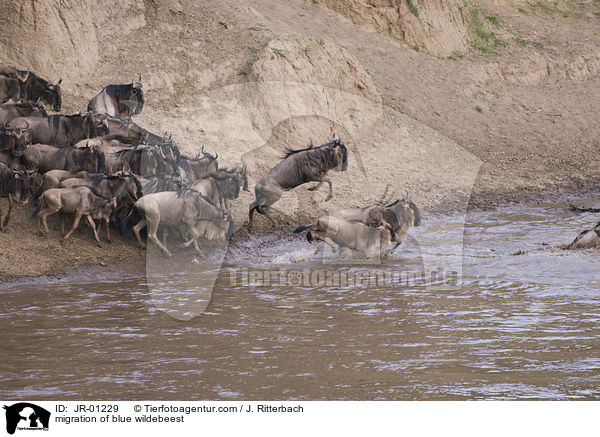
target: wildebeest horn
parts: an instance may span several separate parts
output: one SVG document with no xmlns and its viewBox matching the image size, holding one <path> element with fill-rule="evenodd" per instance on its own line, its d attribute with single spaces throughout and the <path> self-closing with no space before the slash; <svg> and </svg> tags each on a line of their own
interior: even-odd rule
<svg viewBox="0 0 600 437">
<path fill-rule="evenodd" d="M 314 146 L 312 138 L 310 138 L 310 143 L 309 148 L 313 148 Z"/>
</svg>

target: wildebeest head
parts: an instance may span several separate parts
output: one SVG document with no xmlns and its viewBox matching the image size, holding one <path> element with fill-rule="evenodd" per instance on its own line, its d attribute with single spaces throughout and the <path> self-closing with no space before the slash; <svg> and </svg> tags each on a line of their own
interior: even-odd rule
<svg viewBox="0 0 600 437">
<path fill-rule="evenodd" d="M 28 99 L 32 101 L 39 101 L 51 107 L 56 112 L 61 111 L 62 105 L 62 92 L 61 87 L 62 79 L 55 82 L 50 82 L 38 76 L 31 72 L 29 72 L 26 81 L 27 90 L 26 91 Z"/>
<path fill-rule="evenodd" d="M 110 130 L 107 118 L 105 114 L 94 112 L 86 112 L 84 118 L 85 116 L 85 124 L 87 129 L 89 133 L 92 138 L 100 136 L 104 136 L 110 134 Z"/>
<path fill-rule="evenodd" d="M 20 91 L 19 98 L 22 99 L 26 99 L 27 97 L 27 80 L 29 76 L 30 72 L 28 71 L 23 71 L 17 70 L 17 71 L 16 75 L 19 82 Z"/>
<path fill-rule="evenodd" d="M 25 204 L 27 203 L 30 190 L 31 179 L 35 171 L 33 170 L 20 170 L 12 168 L 13 176 L 15 180 L 15 189 L 14 193 L 16 202 L 21 204 Z"/>
<path fill-rule="evenodd" d="M 348 166 L 348 158 L 347 149 L 339 136 L 337 139 L 335 138 L 327 144 L 335 151 L 335 161 L 336 163 L 335 170 L 340 171 L 346 171 Z"/>
<path fill-rule="evenodd" d="M 22 126 L 8 127 L 6 124 L 3 129 L 4 131 L 4 141 L 5 139 L 4 149 L 9 149 L 12 155 L 17 157 L 22 155 L 24 151 L 31 143 L 30 124 L 26 121 L 23 122 L 26 123 Z"/>
<path fill-rule="evenodd" d="M 415 204 L 407 193 L 403 198 L 385 206 L 387 207 L 384 208 L 393 210 L 397 217 L 400 225 L 407 220 L 409 216 L 412 220 L 412 226 L 419 226 L 421 223 L 421 216 L 419 208 Z"/>
<path fill-rule="evenodd" d="M 144 103 L 144 98 L 143 89 L 141 81 L 141 75 L 139 75 L 137 81 L 132 81 L 131 86 L 131 94 L 130 99 L 134 114 L 140 114 L 142 111 Z"/>
<path fill-rule="evenodd" d="M 80 163 L 82 168 L 91 169 L 89 170 L 95 169 L 96 172 L 101 173 L 105 173 L 105 156 L 101 149 L 95 145 L 91 145 L 88 144 L 80 149 L 87 152 L 83 154 L 83 162 Z"/>
</svg>

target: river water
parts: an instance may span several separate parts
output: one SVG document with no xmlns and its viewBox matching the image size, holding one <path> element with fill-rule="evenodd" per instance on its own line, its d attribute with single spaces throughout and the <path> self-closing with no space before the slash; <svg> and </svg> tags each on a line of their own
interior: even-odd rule
<svg viewBox="0 0 600 437">
<path fill-rule="evenodd" d="M 467 214 L 462 248 L 446 240 L 446 231 L 466 220 L 458 216 L 428 217 L 392 259 L 381 264 L 352 260 L 325 263 L 326 270 L 364 279 L 351 285 L 324 282 L 252 281 L 250 274 L 276 269 L 289 277 L 324 266 L 312 260 L 285 264 L 286 254 L 308 249 L 302 237 L 255 237 L 230 249 L 205 312 L 189 321 L 177 320 L 155 307 L 156 300 L 141 269 L 124 267 L 79 272 L 63 278 L 13 282 L 0 285 L 2 340 L 0 344 L 0 398 L 63 399 L 318 400 L 554 399 L 596 399 L 600 397 L 600 263 L 598 250 L 564 251 L 556 247 L 599 221 L 598 215 L 569 213 L 562 205 L 549 203 L 531 206 L 511 206 L 488 212 L 474 212 Z M 369 278 L 388 272 L 418 272 L 424 263 L 423 253 L 433 248 L 462 260 L 462 286 L 452 281 L 412 281 L 374 284 Z M 599 199 L 585 199 L 582 203 L 597 204 Z"/>
</svg>

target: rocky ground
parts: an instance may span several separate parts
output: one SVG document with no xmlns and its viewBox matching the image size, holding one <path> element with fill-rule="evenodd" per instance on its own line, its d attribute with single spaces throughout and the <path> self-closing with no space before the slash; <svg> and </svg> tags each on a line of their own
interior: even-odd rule
<svg viewBox="0 0 600 437">
<path fill-rule="evenodd" d="M 128 81 L 142 73 L 147 104 L 137 121 L 155 132 L 171 132 L 184 152 L 194 156 L 203 144 L 209 151 L 218 151 L 223 167 L 247 163 L 253 183 L 277 162 L 285 146 L 296 147 L 324 141 L 334 133 L 341 135 L 351 151 L 349 172 L 333 175 L 335 198 L 325 204 L 326 190 L 311 194 L 304 187 L 285 195 L 278 207 L 289 217 L 282 221 L 281 232 L 298 220 L 307 220 L 332 209 L 363 205 L 379 198 L 388 184 L 400 195 L 407 191 L 426 213 L 492 207 L 500 204 L 597 191 L 600 137 L 597 120 L 600 109 L 600 2 L 495 0 L 471 2 L 393 2 L 357 0 L 269 0 L 205 2 L 166 0 L 127 0 L 114 10 L 107 1 L 22 2 L 9 0 L 0 7 L 0 60 L 35 69 L 47 78 L 63 77 L 65 112 L 84 110 L 88 100 L 106 84 Z M 57 233 L 49 238 L 37 236 L 30 206 L 16 210 L 7 233 L 0 235 L 0 280 L 60 272 L 80 266 L 143 259 L 144 253 L 117 235 L 114 243 L 98 249 L 85 226 L 66 247 L 59 246 Z M 242 226 L 252 194 L 244 193 L 234 208 L 238 226 Z M 263 222 L 258 232 L 270 232 Z"/>
</svg>

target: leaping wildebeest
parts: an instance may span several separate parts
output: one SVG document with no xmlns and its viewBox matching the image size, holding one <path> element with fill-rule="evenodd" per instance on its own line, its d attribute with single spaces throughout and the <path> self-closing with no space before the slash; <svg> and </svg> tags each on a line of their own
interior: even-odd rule
<svg viewBox="0 0 600 437">
<path fill-rule="evenodd" d="M 275 226 L 275 222 L 269 213 L 272 205 L 279 200 L 283 193 L 307 182 L 319 182 L 316 186 L 309 188 L 310 192 L 316 190 L 325 182 L 329 185 L 329 193 L 325 201 L 332 199 L 332 181 L 325 176 L 329 170 L 343 171 L 347 170 L 348 162 L 347 150 L 341 138 L 334 139 L 317 147 L 312 145 L 304 149 L 294 150 L 288 148 L 281 162 L 268 172 L 255 186 L 256 200 L 249 206 L 249 221 L 248 230 L 252 228 L 254 210 L 263 215 Z"/>
<path fill-rule="evenodd" d="M 74 223 L 71 229 L 62 239 L 63 244 L 70 236 L 79 225 L 81 219 L 84 215 L 93 231 L 95 239 L 99 246 L 102 247 L 95 223 L 93 219 L 99 219 L 104 221 L 106 226 L 107 241 L 111 243 L 109 227 L 109 219 L 112 212 L 116 206 L 116 199 L 113 197 L 107 199 L 96 195 L 87 187 L 78 187 L 74 188 L 55 188 L 47 190 L 43 194 L 40 203 L 31 216 L 38 218 L 38 228 L 41 235 L 48 235 L 49 231 L 47 223 L 47 217 L 58 212 L 75 215 Z"/>
<path fill-rule="evenodd" d="M 2 212 L 0 209 L 0 232 L 5 232 L 9 220 L 13 205 L 13 201 L 22 204 L 27 203 L 29 195 L 30 179 L 32 172 L 15 169 L 8 164 L 0 161 L 0 198 L 8 198 L 8 211 L 3 221 L 2 218 Z"/>
<path fill-rule="evenodd" d="M 143 90 L 140 75 L 137 81 L 132 81 L 131 84 L 115 85 L 108 85 L 97 95 L 91 99 L 88 105 L 88 111 L 93 111 L 105 113 L 113 117 L 126 118 L 130 118 L 134 115 L 140 114 L 143 110 L 144 100 Z"/>
</svg>

